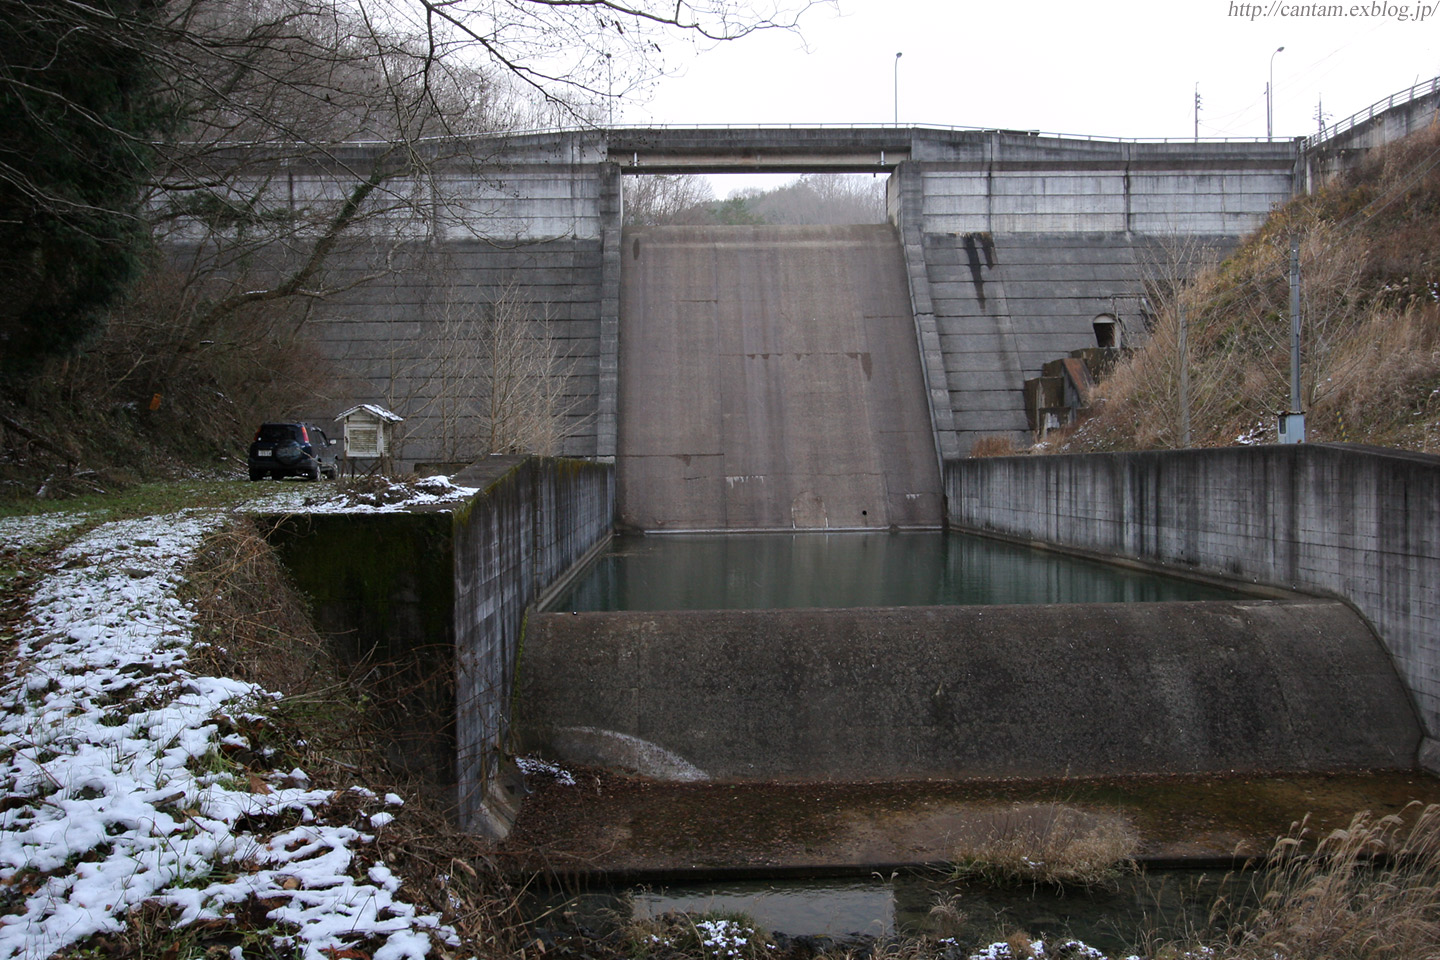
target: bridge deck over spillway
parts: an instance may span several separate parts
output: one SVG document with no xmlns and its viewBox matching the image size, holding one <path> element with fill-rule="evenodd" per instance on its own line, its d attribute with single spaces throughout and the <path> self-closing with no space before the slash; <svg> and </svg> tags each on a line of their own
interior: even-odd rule
<svg viewBox="0 0 1440 960">
<path fill-rule="evenodd" d="M 623 523 L 646 529 L 868 528 L 940 525 L 942 508 L 940 484 L 900 243 L 889 224 L 837 227 L 689 226 L 631 228 L 623 235 L 621 272 L 619 433 L 617 447 L 618 512 Z"/>
</svg>

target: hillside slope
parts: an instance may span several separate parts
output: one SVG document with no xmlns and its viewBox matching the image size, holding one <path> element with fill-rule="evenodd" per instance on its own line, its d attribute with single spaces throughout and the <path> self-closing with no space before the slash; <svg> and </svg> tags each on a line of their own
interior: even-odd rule
<svg viewBox="0 0 1440 960">
<path fill-rule="evenodd" d="M 1122 361 L 1098 387 L 1089 417 L 1041 446 L 1048 453 L 1182 447 L 1180 409 L 1180 317 L 1188 326 L 1190 446 L 1218 446 L 1276 441 L 1276 413 L 1290 406 L 1289 258 L 1291 236 L 1299 236 L 1302 283 L 1302 398 L 1309 440 L 1365 443 L 1440 453 L 1440 128 L 1433 128 L 1370 154 L 1356 170 L 1274 211 L 1266 224 L 1226 258 L 1183 284 L 1167 284 L 1158 274 L 1149 285 L 1156 316 L 1148 343 Z"/>
</svg>

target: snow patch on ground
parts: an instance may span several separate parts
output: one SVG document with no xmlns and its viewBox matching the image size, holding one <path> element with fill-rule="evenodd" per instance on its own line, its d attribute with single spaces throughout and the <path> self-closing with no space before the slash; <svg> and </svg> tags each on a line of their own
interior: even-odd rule
<svg viewBox="0 0 1440 960">
<path fill-rule="evenodd" d="M 421 507 L 460 503 L 475 495 L 480 489 L 456 485 L 448 477 L 435 476 L 406 482 L 376 480 L 372 483 L 347 488 L 306 483 L 286 484 L 286 488 L 255 502 L 253 509 L 260 511 L 308 513 L 372 513 L 395 512 Z"/>
<path fill-rule="evenodd" d="M 995 942 L 970 955 L 969 960 L 1028 960 L 1032 957 L 1036 960 L 1048 960 L 1053 957 L 1062 960 L 1107 960 L 1104 953 L 1078 940 L 1069 939 L 1060 942 L 1048 951 L 1044 940 L 1038 940 L 1028 943 L 1029 951 L 1015 949 L 1008 942 Z"/>
<path fill-rule="evenodd" d="M 0 919 L 0 958 L 43 958 L 92 934 L 120 931 L 127 911 L 148 900 L 175 907 L 182 923 L 224 917 L 237 903 L 252 898 L 271 902 L 277 947 L 293 947 L 307 960 L 321 960 L 364 940 L 378 941 L 375 960 L 424 957 L 434 941 L 459 943 L 453 929 L 398 896 L 402 882 L 382 862 L 366 866 L 364 848 L 374 837 L 350 825 L 325 822 L 332 792 L 312 789 L 303 771 L 272 772 L 260 786 L 208 762 L 226 746 L 249 746 L 240 734 L 219 732 L 277 695 L 233 679 L 195 675 L 186 669 L 194 614 L 177 596 L 183 569 L 206 533 L 224 522 L 220 513 L 187 513 L 102 524 L 61 551 L 54 571 L 39 583 L 30 607 L 31 623 L 0 675 L 0 789 L 7 800 L 0 814 L 0 882 L 25 893 L 19 911 Z M 53 515 L 0 521 L 0 542 L 11 550 L 49 540 L 84 518 Z M 372 830 L 385 826 L 403 800 L 358 789 L 377 808 L 367 821 Z"/>
<path fill-rule="evenodd" d="M 572 773 L 556 764 L 549 762 L 537 757 L 523 756 L 516 758 L 516 763 L 520 770 L 526 777 L 547 776 L 553 779 L 558 786 L 576 786 L 576 781 Z"/>
<path fill-rule="evenodd" d="M 0 518 L 0 543 L 11 549 L 22 549 L 41 545 L 88 519 L 84 514 L 47 513 L 37 515 Z"/>
</svg>

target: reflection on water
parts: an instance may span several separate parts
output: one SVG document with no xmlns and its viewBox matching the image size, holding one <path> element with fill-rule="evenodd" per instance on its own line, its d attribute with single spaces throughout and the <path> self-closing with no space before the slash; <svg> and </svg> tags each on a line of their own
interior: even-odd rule
<svg viewBox="0 0 1440 960">
<path fill-rule="evenodd" d="M 823 885 L 798 883 L 782 884 L 743 883 L 699 889 L 678 887 L 655 890 L 638 890 L 631 894 L 631 916 L 636 919 L 654 918 L 668 912 L 744 914 L 763 930 L 841 937 L 857 933 L 881 938 L 895 933 L 896 897 L 889 884 L 870 881 L 837 881 Z"/>
<path fill-rule="evenodd" d="M 974 536 L 933 532 L 874 533 L 620 536 L 575 583 L 547 606 L 549 610 L 594 611 L 613 610 L 752 609 L 989 604 L 1017 604 L 1232 599 L 1241 595 L 1229 590 Z"/>
<path fill-rule="evenodd" d="M 862 880 L 746 882 L 717 885 L 676 885 L 588 895 L 568 900 L 565 908 L 591 923 L 597 918 L 652 918 L 668 912 L 700 914 L 744 914 L 762 931 L 797 936 L 952 937 L 967 948 L 991 942 L 1021 931 L 1036 939 L 1077 938 L 1111 956 L 1124 956 L 1147 940 L 1176 941 L 1205 932 L 1210 910 L 1222 892 L 1232 900 L 1243 899 L 1247 878 L 1172 869 L 1128 876 L 1107 889 L 1062 891 L 1051 887 L 962 885 L 905 874 Z"/>
</svg>

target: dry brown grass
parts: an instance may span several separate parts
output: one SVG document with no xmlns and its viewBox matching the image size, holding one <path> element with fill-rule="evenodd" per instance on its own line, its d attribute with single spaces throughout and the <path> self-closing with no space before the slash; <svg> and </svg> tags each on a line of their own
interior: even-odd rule
<svg viewBox="0 0 1440 960">
<path fill-rule="evenodd" d="M 1082 810 L 1065 804 L 1043 803 L 1039 804 L 1016 804 L 976 824 L 971 834 L 960 839 L 953 851 L 953 875 L 958 878 L 976 878 L 995 883 L 1040 883 L 1087 886 L 1103 885 L 1114 879 L 1121 870 L 1130 868 L 1139 841 L 1129 822 L 1118 814 Z"/>
<path fill-rule="evenodd" d="M 1156 315 L 1149 341 L 1121 362 L 1097 389 L 1098 413 L 1048 443 L 1048 450 L 1144 449 L 1180 446 L 1180 317 L 1188 329 L 1189 408 L 1192 446 L 1212 446 L 1275 441 L 1275 413 L 1290 407 L 1288 262 L 1291 236 L 1299 236 L 1302 283 L 1302 405 L 1307 413 L 1307 438 L 1316 441 L 1365 442 L 1440 453 L 1440 263 L 1432 254 L 1440 245 L 1440 129 L 1424 131 L 1386 149 L 1374 151 L 1360 170 L 1282 208 L 1222 263 L 1200 270 L 1185 284 L 1150 284 Z"/>
<path fill-rule="evenodd" d="M 1287 960 L 1408 960 L 1440 956 L 1440 805 L 1412 805 L 1403 816 L 1373 817 L 1368 811 L 1356 815 L 1347 828 L 1333 831 L 1307 852 L 1307 826 L 1303 821 L 1275 843 L 1257 886 L 1257 906 L 1243 913 L 1218 956 L 1226 959 L 1283 957 Z"/>
<path fill-rule="evenodd" d="M 334 685 L 338 666 L 310 619 L 308 604 L 293 586 L 259 526 L 264 522 L 247 516 L 207 536 L 187 576 L 187 591 L 195 601 L 200 626 L 197 632 L 202 643 L 192 658 L 211 673 L 251 682 L 271 690 L 299 692 Z"/>
<path fill-rule="evenodd" d="M 316 786 L 340 790 L 339 796 L 353 796 L 345 789 L 356 783 L 378 793 L 394 792 L 405 798 L 405 805 L 367 852 L 404 876 L 406 895 L 445 918 L 462 936 L 464 956 L 522 956 L 525 926 L 519 903 L 521 893 L 501 874 L 492 843 L 459 830 L 453 816 L 451 792 L 421 781 L 396 766 L 384 747 L 386 704 L 377 700 L 384 690 L 372 681 L 386 665 L 367 662 L 359 668 L 341 662 L 330 641 L 313 628 L 306 599 L 298 593 L 257 522 L 246 520 L 210 535 L 186 575 L 197 614 L 197 634 L 207 645 L 194 652 L 193 663 L 202 670 L 255 683 L 284 696 L 268 708 L 266 722 L 245 731 L 252 744 L 276 750 L 261 761 L 264 768 L 297 765 L 307 771 Z"/>
<path fill-rule="evenodd" d="M 979 437 L 973 442 L 969 455 L 973 458 L 1014 456 L 1026 453 L 1027 449 L 1020 447 L 1011 434 L 991 434 Z"/>
</svg>

